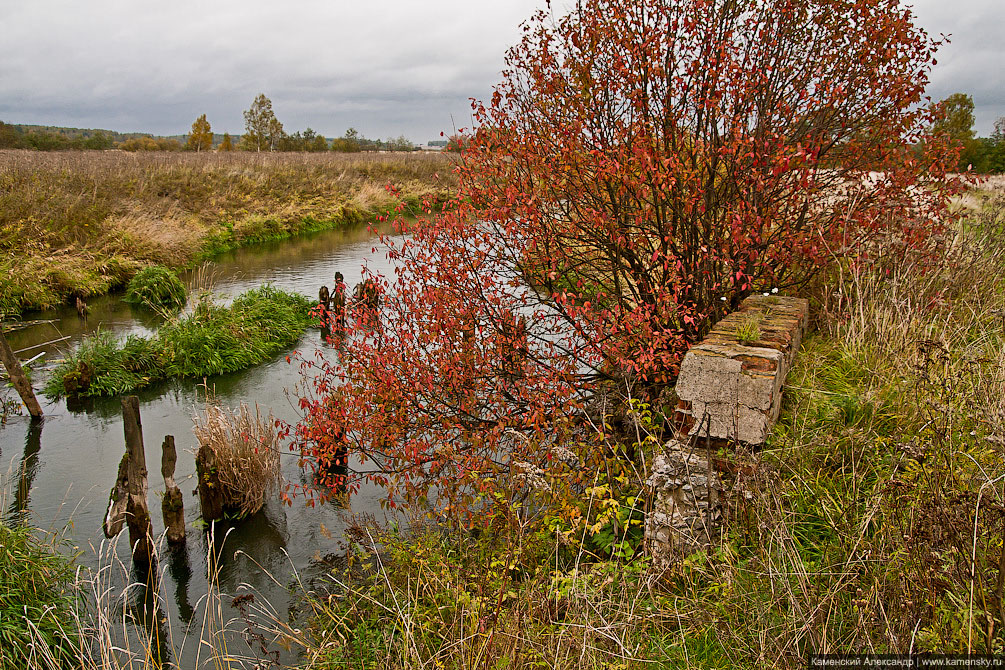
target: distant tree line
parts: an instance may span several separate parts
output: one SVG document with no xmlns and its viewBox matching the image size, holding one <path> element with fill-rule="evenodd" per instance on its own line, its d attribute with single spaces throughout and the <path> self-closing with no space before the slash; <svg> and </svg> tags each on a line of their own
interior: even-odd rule
<svg viewBox="0 0 1005 670">
<path fill-rule="evenodd" d="M 221 138 L 214 134 L 205 114 L 200 115 L 193 123 L 189 134 L 171 137 L 158 137 L 148 134 L 123 134 L 100 131 L 52 127 L 29 127 L 0 123 L 0 149 L 31 149 L 47 151 L 64 150 L 102 150 L 115 148 L 127 151 L 226 151 L 333 152 L 348 153 L 374 151 L 416 151 L 420 148 L 403 135 L 387 140 L 366 138 L 353 128 L 349 128 L 344 136 L 329 140 L 311 128 L 289 134 L 275 115 L 270 98 L 261 93 L 255 99 L 249 109 L 244 112 L 245 132 L 235 137 L 226 132 Z"/>
<path fill-rule="evenodd" d="M 333 139 L 330 145 L 327 139 L 310 128 L 290 134 L 286 133 L 282 124 L 277 118 L 272 108 L 271 100 L 263 94 L 258 94 L 249 109 L 244 112 L 245 126 L 245 133 L 241 136 L 238 148 L 247 151 L 272 151 L 317 152 L 331 151 L 347 153 L 365 151 L 415 151 L 419 148 L 404 136 L 387 140 L 373 140 L 363 137 L 355 128 L 349 128 L 343 137 Z"/>
<path fill-rule="evenodd" d="M 43 151 L 72 150 L 101 150 L 114 148 L 114 140 L 102 131 L 89 132 L 75 136 L 46 130 L 31 130 L 26 132 L 15 126 L 0 121 L 0 149 L 31 149 Z"/>
<path fill-rule="evenodd" d="M 994 124 L 992 134 L 988 137 L 976 137 L 973 128 L 975 121 L 973 97 L 963 93 L 955 93 L 938 103 L 942 108 L 942 119 L 934 125 L 934 130 L 948 134 L 961 149 L 958 166 L 959 171 L 964 172 L 969 170 L 979 174 L 996 174 L 1005 173 L 1005 117 L 999 118 Z"/>
</svg>

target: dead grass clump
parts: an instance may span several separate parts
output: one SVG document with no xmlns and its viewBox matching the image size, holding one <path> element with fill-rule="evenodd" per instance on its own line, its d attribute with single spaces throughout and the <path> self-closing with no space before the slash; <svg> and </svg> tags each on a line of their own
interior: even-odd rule
<svg viewBox="0 0 1005 670">
<path fill-rule="evenodd" d="M 194 430 L 201 449 L 210 449 L 213 454 L 214 472 L 210 473 L 219 489 L 224 511 L 239 518 L 256 513 L 265 503 L 266 495 L 276 490 L 280 477 L 279 445 L 274 416 L 270 412 L 267 418 L 262 417 L 257 405 L 253 416 L 245 402 L 236 410 L 229 411 L 209 400 L 203 414 L 196 416 Z"/>
</svg>

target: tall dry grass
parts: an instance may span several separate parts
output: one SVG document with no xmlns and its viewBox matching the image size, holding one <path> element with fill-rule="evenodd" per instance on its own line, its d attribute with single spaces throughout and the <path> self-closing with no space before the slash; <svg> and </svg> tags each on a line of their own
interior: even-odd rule
<svg viewBox="0 0 1005 670">
<path fill-rule="evenodd" d="M 154 263 L 180 268 L 219 250 L 316 229 L 363 222 L 394 207 L 397 202 L 384 188 L 392 183 L 409 205 L 418 207 L 423 198 L 444 198 L 455 184 L 451 157 L 439 154 L 176 153 L 172 152 L 41 152 L 0 150 L 0 312 L 15 313 L 24 309 L 52 306 L 74 295 L 87 296 L 103 293 L 123 283 L 143 265 Z"/>
<path fill-rule="evenodd" d="M 0 518 L 0 670 L 132 670 L 189 667 L 229 670 L 268 667 L 278 649 L 304 648 L 307 642 L 294 623 L 270 605 L 266 599 L 243 583 L 233 595 L 220 591 L 220 571 L 226 563 L 227 537 L 217 538 L 213 527 L 206 532 L 207 563 L 192 570 L 204 572 L 209 589 L 193 603 L 183 622 L 169 617 L 166 599 L 170 590 L 166 575 L 179 558 L 161 537 L 155 544 L 154 571 L 144 574 L 122 557 L 130 554 L 120 544 L 126 540 L 126 533 L 85 550 L 94 552 L 92 569 L 75 560 L 82 554 L 68 540 L 69 527 L 45 530 L 32 527 L 28 516 L 13 512 Z M 11 471 L 0 473 L 0 509 L 8 510 L 18 481 Z M 288 587 L 267 571 L 264 575 L 277 586 Z M 247 638 L 249 629 L 257 632 L 254 641 Z"/>
<path fill-rule="evenodd" d="M 275 420 L 271 413 L 263 418 L 256 404 L 254 415 L 244 402 L 234 411 L 228 411 L 208 398 L 204 412 L 194 418 L 194 431 L 201 449 L 211 449 L 214 454 L 216 483 L 222 488 L 224 508 L 239 518 L 258 512 L 266 502 L 267 495 L 277 489 L 280 479 L 280 445 Z"/>
</svg>

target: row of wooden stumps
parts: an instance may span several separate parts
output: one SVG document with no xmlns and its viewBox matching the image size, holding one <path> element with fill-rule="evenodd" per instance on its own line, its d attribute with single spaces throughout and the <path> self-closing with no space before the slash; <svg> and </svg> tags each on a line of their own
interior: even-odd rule
<svg viewBox="0 0 1005 670">
<path fill-rule="evenodd" d="M 327 286 L 321 286 L 319 290 L 319 306 L 322 340 L 327 341 L 333 334 L 338 337 L 344 336 L 347 306 L 346 287 L 342 273 L 336 272 L 334 276 L 335 286 L 330 292 Z M 373 278 L 367 278 L 355 287 L 352 298 L 356 309 L 362 310 L 356 315 L 371 327 L 377 325 L 380 302 L 380 294 L 377 284 Z"/>
<path fill-rule="evenodd" d="M 113 538 L 126 526 L 128 530 L 134 563 L 145 566 L 150 564 L 154 554 L 153 531 L 147 500 L 147 472 L 138 397 L 129 396 L 122 399 L 123 419 L 126 451 L 119 465 L 117 479 L 111 491 L 103 528 L 106 537 Z M 183 499 L 182 494 L 174 479 L 177 456 L 174 437 L 167 435 L 162 445 L 162 473 L 166 488 L 162 501 L 162 513 L 167 531 L 167 539 L 170 544 L 179 544 L 185 541 L 185 529 Z"/>
<path fill-rule="evenodd" d="M 327 286 L 321 286 L 319 290 L 319 303 L 322 338 L 326 340 L 330 337 L 333 329 L 336 334 L 342 334 L 345 330 L 345 313 L 346 309 L 345 286 L 342 273 L 336 272 L 334 278 L 335 282 L 333 288 L 330 292 Z"/>
</svg>

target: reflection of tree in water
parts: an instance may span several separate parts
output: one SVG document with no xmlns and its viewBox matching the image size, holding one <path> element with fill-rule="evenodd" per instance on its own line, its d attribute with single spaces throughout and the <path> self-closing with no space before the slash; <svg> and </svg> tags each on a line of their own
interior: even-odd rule
<svg viewBox="0 0 1005 670">
<path fill-rule="evenodd" d="M 154 663 L 154 667 L 176 667 L 171 664 L 171 640 L 168 630 L 168 616 L 158 594 L 158 574 L 156 558 L 148 567 L 133 564 L 132 575 L 133 582 L 126 589 L 127 600 L 125 606 L 125 613 L 135 626 L 135 634 L 142 636 L 141 642 L 144 649 L 148 649 L 148 660 Z"/>
<path fill-rule="evenodd" d="M 25 446 L 21 462 L 18 471 L 17 485 L 13 502 L 8 512 L 9 516 L 13 519 L 21 520 L 25 518 L 30 500 L 30 493 L 33 481 L 39 469 L 39 457 L 41 446 L 41 436 L 44 419 L 31 419 L 25 441 Z"/>
</svg>

